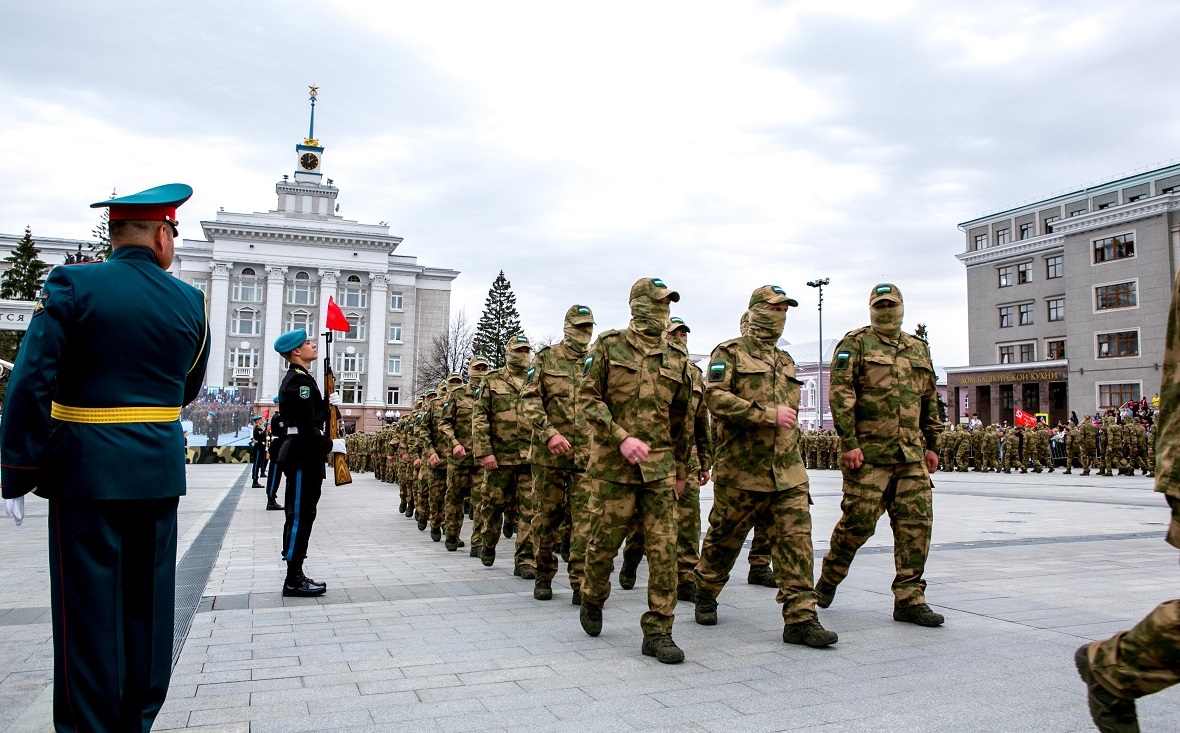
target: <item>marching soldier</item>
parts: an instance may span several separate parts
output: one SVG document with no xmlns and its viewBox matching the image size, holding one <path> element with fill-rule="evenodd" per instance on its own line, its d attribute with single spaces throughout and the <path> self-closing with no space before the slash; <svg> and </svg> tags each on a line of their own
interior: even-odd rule
<svg viewBox="0 0 1180 733">
<path fill-rule="evenodd" d="M 488 370 L 488 362 L 480 357 L 472 357 L 468 366 L 468 372 L 471 376 L 471 384 L 465 383 L 460 373 L 454 371 L 449 378 L 450 388 L 447 401 L 443 406 L 440 428 L 450 445 L 448 453 L 447 484 L 444 513 L 445 546 L 448 551 L 455 551 L 464 544 L 460 538 L 463 521 L 464 502 L 471 500 L 473 487 L 479 468 L 471 451 L 473 444 L 471 429 L 475 387 L 481 383 Z M 476 538 L 473 532 L 473 545 Z"/>
</svg>

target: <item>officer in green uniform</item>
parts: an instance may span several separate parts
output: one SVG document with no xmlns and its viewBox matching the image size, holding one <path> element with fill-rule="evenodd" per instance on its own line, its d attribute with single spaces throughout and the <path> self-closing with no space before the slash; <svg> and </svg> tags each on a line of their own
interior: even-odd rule
<svg viewBox="0 0 1180 733">
<path fill-rule="evenodd" d="M 57 731 L 149 731 L 167 694 L 172 664 L 178 499 L 186 493 L 181 408 L 196 398 L 204 380 L 209 333 L 201 291 L 166 273 L 173 261 L 176 209 L 193 194 L 190 186 L 171 184 L 91 205 L 109 208 L 112 252 L 106 262 L 53 268 L 38 299 L 9 382 L 0 437 L 2 495 L 23 509 L 24 495 L 33 491 L 49 500 L 48 530 L 54 653 L 54 724 Z"/>
</svg>

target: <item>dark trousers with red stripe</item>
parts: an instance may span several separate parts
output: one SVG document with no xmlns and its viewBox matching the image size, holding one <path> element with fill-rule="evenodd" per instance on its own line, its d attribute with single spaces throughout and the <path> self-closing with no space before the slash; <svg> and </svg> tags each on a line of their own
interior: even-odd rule
<svg viewBox="0 0 1180 733">
<path fill-rule="evenodd" d="M 54 723 L 56 731 L 149 731 L 165 699 L 172 669 L 178 497 L 147 500 L 50 500 L 48 529 L 54 654 Z"/>
<path fill-rule="evenodd" d="M 316 469 L 299 468 L 287 469 L 285 495 L 285 520 L 283 534 L 283 556 L 288 564 L 287 580 L 295 580 L 302 571 L 302 564 L 305 557 L 313 524 L 316 517 L 318 503 L 324 478 L 323 467 Z"/>
</svg>

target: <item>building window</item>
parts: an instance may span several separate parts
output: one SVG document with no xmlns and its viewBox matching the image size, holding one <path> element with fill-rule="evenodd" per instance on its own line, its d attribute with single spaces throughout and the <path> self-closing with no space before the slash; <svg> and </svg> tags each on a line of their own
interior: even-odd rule
<svg viewBox="0 0 1180 733">
<path fill-rule="evenodd" d="M 402 360 L 400 355 L 388 355 L 387 360 L 387 374 L 392 375 L 401 375 L 401 364 Z"/>
<path fill-rule="evenodd" d="M 309 274 L 303 271 L 300 271 L 295 274 L 294 279 L 287 287 L 287 295 L 286 302 L 290 305 L 305 305 L 312 306 L 316 304 L 316 290 L 311 286 Z"/>
<path fill-rule="evenodd" d="M 1097 358 L 1139 357 L 1138 330 L 1119 332 L 1097 334 Z"/>
<path fill-rule="evenodd" d="M 999 307 L 999 328 L 1006 328 L 1014 326 L 1014 308 L 1011 306 Z"/>
<path fill-rule="evenodd" d="M 1020 224 L 1019 231 L 1019 239 L 1023 240 L 1031 238 L 1035 236 L 1034 231 L 1034 223 L 1030 222 Z"/>
<path fill-rule="evenodd" d="M 1015 347 L 1010 345 L 999 347 L 999 364 L 1010 364 L 1014 362 L 1015 351 Z"/>
<path fill-rule="evenodd" d="M 1088 213 L 1088 208 L 1081 208 L 1073 210 L 1069 211 L 1069 217 L 1074 217 L 1082 215 Z"/>
<path fill-rule="evenodd" d="M 346 280 L 341 290 L 341 299 L 340 306 L 350 308 L 367 308 L 367 288 L 364 287 L 359 276 L 355 275 L 350 275 Z"/>
<path fill-rule="evenodd" d="M 1053 229 L 1053 224 L 1060 219 L 1060 216 L 1050 216 L 1043 219 L 1044 233 L 1047 234 L 1051 233 Z"/>
<path fill-rule="evenodd" d="M 349 330 L 339 338 L 346 340 L 366 340 L 366 335 L 365 316 L 355 313 L 347 313 L 346 316 L 350 326 Z"/>
<path fill-rule="evenodd" d="M 998 267 L 999 288 L 1008 287 L 1013 284 L 1013 267 L 1010 266 Z"/>
<path fill-rule="evenodd" d="M 1023 284 L 1032 282 L 1032 274 L 1033 266 L 1031 262 L 1017 265 L 1017 281 L 1019 284 Z"/>
<path fill-rule="evenodd" d="M 1054 279 L 1063 277 L 1063 255 L 1046 258 L 1046 279 Z"/>
<path fill-rule="evenodd" d="M 389 326 L 389 342 L 394 343 L 402 343 L 402 323 L 391 323 Z"/>
<path fill-rule="evenodd" d="M 349 404 L 359 404 L 363 402 L 363 386 L 359 383 L 348 382 L 341 385 L 340 389 L 343 402 Z"/>
<path fill-rule="evenodd" d="M 1033 310 L 1033 304 L 1029 303 L 1019 305 L 1019 321 L 1020 325 L 1031 325 L 1034 323 Z"/>
<path fill-rule="evenodd" d="M 400 387 L 387 387 L 386 396 L 386 404 L 389 406 L 395 406 L 400 405 Z"/>
<path fill-rule="evenodd" d="M 1131 307 L 1137 307 L 1137 281 L 1132 281 L 1095 287 L 1095 308 L 1100 311 L 1104 310 Z"/>
<path fill-rule="evenodd" d="M 1011 242 L 1011 238 L 1010 229 L 1004 228 L 996 231 L 996 238 L 997 246 L 1007 244 Z"/>
<path fill-rule="evenodd" d="M 1014 394 L 1013 385 L 1009 384 L 999 385 L 999 399 L 1001 409 L 1008 410 L 1013 409 L 1015 404 L 1014 399 Z"/>
<path fill-rule="evenodd" d="M 975 250 L 981 250 L 987 248 L 988 244 L 988 238 L 987 234 L 977 234 L 974 238 Z"/>
<path fill-rule="evenodd" d="M 229 366 L 233 368 L 244 369 L 251 369 L 258 367 L 259 357 L 258 350 L 253 348 L 247 349 L 234 348 L 230 350 Z"/>
<path fill-rule="evenodd" d="M 1050 360 L 1058 360 L 1066 358 L 1065 345 L 1065 340 L 1051 340 L 1047 342 L 1047 358 Z"/>
<path fill-rule="evenodd" d="M 400 311 L 404 310 L 404 297 L 402 291 L 390 291 L 390 309 L 394 311 Z"/>
<path fill-rule="evenodd" d="M 1131 401 L 1138 401 L 1141 397 L 1141 387 L 1139 383 L 1106 384 L 1099 383 L 1098 388 L 1098 409 L 1117 408 Z"/>
<path fill-rule="evenodd" d="M 335 353 L 335 365 L 334 367 L 337 372 L 364 373 L 365 369 L 365 358 L 364 354 L 359 352 L 349 353 L 346 351 Z"/>
<path fill-rule="evenodd" d="M 1135 195 L 1128 197 L 1127 202 L 1135 202 L 1144 198 L 1144 194 L 1138 194 L 1140 195 Z"/>
<path fill-rule="evenodd" d="M 252 268 L 244 268 L 239 277 L 234 280 L 232 291 L 232 300 L 238 302 L 259 303 L 263 302 L 263 290 L 260 278 L 256 277 L 255 272 Z"/>
<path fill-rule="evenodd" d="M 231 332 L 235 335 L 255 336 L 261 334 L 261 311 L 246 307 L 248 308 L 235 309 L 231 325 Z"/>
<path fill-rule="evenodd" d="M 285 325 L 285 331 L 290 331 L 298 329 L 303 329 L 310 335 L 314 335 L 311 314 L 303 310 L 296 310 L 288 314 Z"/>
<path fill-rule="evenodd" d="M 190 284 L 199 290 L 206 296 L 208 295 L 208 281 L 204 280 L 193 280 Z"/>
<path fill-rule="evenodd" d="M 1036 361 L 1035 348 L 1035 343 L 1019 344 L 1019 361 L 1023 363 L 1032 362 Z"/>
<path fill-rule="evenodd" d="M 1134 244 L 1134 233 L 1115 236 L 1093 240 L 1093 262 L 1096 264 L 1104 262 L 1134 257 L 1135 253 Z"/>
<path fill-rule="evenodd" d="M 1047 301 L 1048 305 L 1048 322 L 1054 322 L 1063 321 L 1065 318 L 1065 298 L 1055 298 Z"/>
</svg>

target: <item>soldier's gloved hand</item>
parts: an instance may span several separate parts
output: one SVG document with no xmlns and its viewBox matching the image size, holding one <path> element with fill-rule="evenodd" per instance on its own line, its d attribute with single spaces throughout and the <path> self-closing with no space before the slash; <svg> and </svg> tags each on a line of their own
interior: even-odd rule
<svg viewBox="0 0 1180 733">
<path fill-rule="evenodd" d="M 342 399 L 341 395 L 337 392 L 333 392 L 328 395 L 328 401 L 330 405 L 334 406 L 338 406 L 342 403 Z"/>
<path fill-rule="evenodd" d="M 345 440 L 340 438 L 332 440 L 332 447 L 331 452 L 343 455 L 347 455 L 348 452 L 346 446 Z"/>
<path fill-rule="evenodd" d="M 25 499 L 23 495 L 14 499 L 5 499 L 5 511 L 7 516 L 13 517 L 16 525 L 20 526 L 23 522 L 25 514 Z"/>
</svg>

